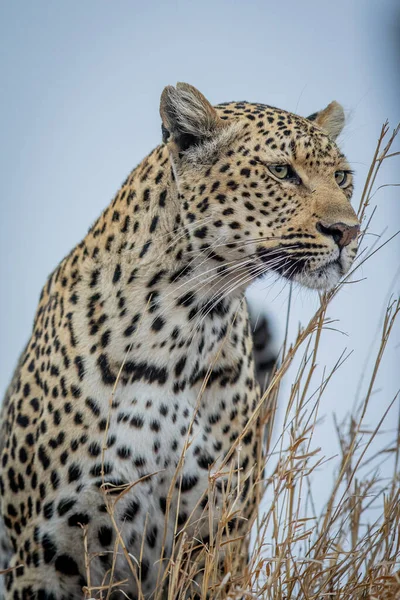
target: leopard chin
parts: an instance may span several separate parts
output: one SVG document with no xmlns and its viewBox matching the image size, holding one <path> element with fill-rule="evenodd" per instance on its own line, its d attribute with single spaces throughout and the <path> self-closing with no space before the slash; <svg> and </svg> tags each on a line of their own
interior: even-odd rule
<svg viewBox="0 0 400 600">
<path fill-rule="evenodd" d="M 328 291 L 337 285 L 344 274 L 343 268 L 339 260 L 338 259 L 326 265 L 324 265 L 312 271 L 303 271 L 294 275 L 293 280 L 308 288 L 323 291 Z"/>
</svg>

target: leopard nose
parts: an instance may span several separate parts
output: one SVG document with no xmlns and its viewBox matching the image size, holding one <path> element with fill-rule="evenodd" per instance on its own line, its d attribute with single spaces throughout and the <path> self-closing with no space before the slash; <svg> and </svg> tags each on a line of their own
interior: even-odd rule
<svg viewBox="0 0 400 600">
<path fill-rule="evenodd" d="M 353 240 L 357 237 L 360 229 L 360 225 L 348 225 L 342 222 L 338 222 L 333 224 L 329 224 L 321 222 L 319 222 L 316 227 L 319 232 L 327 236 L 332 237 L 335 242 L 339 247 L 341 249 L 348 245 Z"/>
</svg>

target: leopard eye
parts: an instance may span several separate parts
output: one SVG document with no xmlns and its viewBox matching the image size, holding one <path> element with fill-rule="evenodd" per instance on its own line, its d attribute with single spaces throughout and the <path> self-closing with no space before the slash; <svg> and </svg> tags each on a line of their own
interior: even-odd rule
<svg viewBox="0 0 400 600">
<path fill-rule="evenodd" d="M 340 187 L 344 187 L 347 182 L 348 177 L 348 173 L 346 171 L 340 170 L 335 172 L 335 178 L 336 182 L 339 186 Z"/>
<path fill-rule="evenodd" d="M 278 179 L 292 183 L 297 185 L 301 184 L 301 179 L 291 166 L 283 164 L 279 164 L 277 165 L 265 165 L 268 169 L 272 175 Z"/>
<path fill-rule="evenodd" d="M 271 165 L 268 167 L 271 173 L 280 179 L 286 179 L 288 175 L 288 166 L 286 165 Z"/>
<path fill-rule="evenodd" d="M 269 165 L 268 168 L 271 173 L 276 177 L 281 180 L 294 178 L 296 176 L 292 168 L 288 165 L 282 165 L 284 164 L 280 165 Z"/>
</svg>

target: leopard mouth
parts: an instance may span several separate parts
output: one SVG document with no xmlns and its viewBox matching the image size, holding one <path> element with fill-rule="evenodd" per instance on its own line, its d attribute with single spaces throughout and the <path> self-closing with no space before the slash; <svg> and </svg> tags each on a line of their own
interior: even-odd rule
<svg viewBox="0 0 400 600">
<path fill-rule="evenodd" d="M 346 272 L 345 266 L 341 254 L 336 257 L 313 269 L 310 268 L 309 261 L 309 257 L 294 252 L 288 253 L 282 248 L 280 253 L 276 251 L 272 252 L 264 249 L 258 253 L 260 259 L 274 271 L 283 277 L 288 280 L 297 282 L 308 288 L 322 290 L 328 290 L 335 286 Z"/>
<path fill-rule="evenodd" d="M 345 274 L 344 273 L 343 266 L 340 257 L 333 259 L 322 265 L 310 271 L 309 274 L 311 274 L 314 276 L 318 277 L 323 276 L 330 267 L 336 266 L 340 272 L 341 275 Z"/>
<path fill-rule="evenodd" d="M 340 257 L 338 257 L 312 270 L 306 268 L 302 271 L 295 274 L 292 279 L 306 287 L 323 291 L 326 291 L 333 288 L 340 280 L 344 274 L 343 266 Z"/>
</svg>

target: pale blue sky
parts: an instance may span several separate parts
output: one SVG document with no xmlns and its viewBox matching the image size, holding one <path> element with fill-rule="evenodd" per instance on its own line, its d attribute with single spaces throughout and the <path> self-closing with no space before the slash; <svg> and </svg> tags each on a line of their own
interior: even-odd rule
<svg viewBox="0 0 400 600">
<path fill-rule="evenodd" d="M 356 204 L 382 122 L 388 117 L 393 125 L 400 118 L 398 42 L 400 14 L 396 0 L 315 2 L 219 1 L 138 2 L 94 0 L 59 2 L 40 0 L 11 2 L 4 0 L 0 4 L 1 134 L 0 225 L 1 285 L 0 337 L 0 390 L 4 391 L 19 353 L 28 337 L 41 286 L 49 272 L 82 237 L 128 173 L 160 141 L 159 96 L 164 86 L 180 80 L 194 84 L 214 103 L 240 98 L 267 103 L 307 115 L 337 99 L 351 115 L 341 143 L 356 172 Z M 325 337 L 320 362 L 333 365 L 345 346 L 355 351 L 323 402 L 322 413 L 330 415 L 334 408 L 342 416 L 353 401 L 366 356 L 376 350 L 375 333 L 384 302 L 390 291 L 399 292 L 399 241 L 394 241 L 361 270 L 366 281 L 346 288 L 330 309 L 329 315 L 340 320 L 338 327 L 349 334 L 348 338 L 332 332 Z M 375 422 L 399 385 L 399 331 L 398 327 L 379 377 L 370 419 Z M 372 231 L 380 233 L 387 227 L 386 237 L 398 231 L 400 219 L 399 188 L 384 188 L 375 197 L 378 207 Z M 271 292 L 255 291 L 259 304 L 271 306 L 277 321 L 277 331 L 282 333 L 287 291 L 277 285 Z M 318 295 L 305 291 L 294 295 L 293 331 L 317 307 Z M 329 416 L 318 437 L 327 455 L 337 450 Z M 399 161 L 386 164 L 380 183 L 398 183 Z"/>
</svg>

